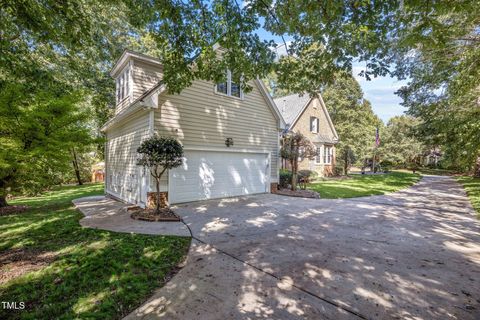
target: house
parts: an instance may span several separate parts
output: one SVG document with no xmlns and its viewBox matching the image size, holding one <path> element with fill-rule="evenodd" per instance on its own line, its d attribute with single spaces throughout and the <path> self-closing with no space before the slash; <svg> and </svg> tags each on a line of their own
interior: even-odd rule
<svg viewBox="0 0 480 320">
<path fill-rule="evenodd" d="M 105 167 L 105 163 L 104 162 L 100 162 L 93 165 L 92 166 L 92 175 L 91 182 L 103 182 L 104 180 Z"/>
<path fill-rule="evenodd" d="M 217 84 L 198 80 L 179 94 L 169 94 L 163 80 L 163 67 L 160 61 L 152 57 L 126 50 L 109 73 L 116 80 L 116 102 L 115 115 L 101 128 L 106 135 L 105 160 L 106 164 L 105 183 L 105 193 L 115 198 L 144 207 L 154 197 L 155 189 L 154 181 L 146 169 L 136 164 L 137 150 L 143 140 L 155 134 L 174 137 L 183 144 L 185 153 L 183 165 L 170 171 L 161 178 L 161 199 L 167 199 L 170 204 L 200 200 L 269 192 L 275 189 L 278 182 L 279 166 L 278 156 L 280 129 L 284 126 L 283 120 L 261 80 L 251 80 L 252 91 L 244 93 L 238 84 L 232 82 L 229 72 L 226 82 Z"/>
<path fill-rule="evenodd" d="M 320 94 L 312 98 L 307 94 L 300 95 L 296 94 L 286 96 L 274 99 L 276 106 L 283 118 L 287 130 L 301 133 L 309 139 L 316 147 L 317 155 L 313 160 L 307 159 L 302 159 L 299 162 L 299 170 L 309 170 L 317 172 L 321 176 L 330 176 L 334 174 L 335 161 L 336 157 L 335 152 L 335 146 L 339 140 L 337 133 Z M 289 169 L 289 164 L 286 160 L 282 160 L 281 168 Z"/>
</svg>

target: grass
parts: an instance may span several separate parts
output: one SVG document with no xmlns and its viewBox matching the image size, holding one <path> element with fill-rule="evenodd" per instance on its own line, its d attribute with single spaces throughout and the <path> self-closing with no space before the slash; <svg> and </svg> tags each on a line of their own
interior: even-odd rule
<svg viewBox="0 0 480 320">
<path fill-rule="evenodd" d="M 0 257 L 10 252 L 28 252 L 40 256 L 45 253 L 53 254 L 54 259 L 39 270 L 29 272 L 0 284 L 0 296 L 2 301 L 25 302 L 26 310 L 12 311 L 0 308 L 0 319 L 119 319 L 137 307 L 150 296 L 154 289 L 162 285 L 165 279 L 185 257 L 190 242 L 189 238 L 181 237 L 126 234 L 83 228 L 78 224 L 82 214 L 75 210 L 71 202 L 75 198 L 103 193 L 103 184 L 58 188 L 39 197 L 17 199 L 10 204 L 24 204 L 32 207 L 26 213 L 0 217 Z"/>
<path fill-rule="evenodd" d="M 457 177 L 457 181 L 458 181 L 463 185 L 472 204 L 472 205 L 477 212 L 477 216 L 480 220 L 480 178 L 476 178 L 467 176 L 460 176 L 462 177 Z"/>
<path fill-rule="evenodd" d="M 442 169 L 426 168 L 421 168 L 417 170 L 417 171 L 425 175 L 435 175 L 448 176 L 457 174 L 459 173 L 453 170 Z"/>
<path fill-rule="evenodd" d="M 380 195 L 392 192 L 394 192 L 412 185 L 419 181 L 420 175 L 403 172 L 392 172 L 387 174 L 369 175 L 352 175 L 346 179 L 330 179 L 310 184 L 308 188 L 319 193 L 322 198 L 334 199 L 341 198 L 349 198 L 374 195 Z"/>
</svg>

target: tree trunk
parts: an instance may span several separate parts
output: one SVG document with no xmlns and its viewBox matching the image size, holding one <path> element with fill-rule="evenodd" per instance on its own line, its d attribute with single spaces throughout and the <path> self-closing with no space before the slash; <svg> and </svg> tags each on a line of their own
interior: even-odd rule
<svg viewBox="0 0 480 320">
<path fill-rule="evenodd" d="M 157 178 L 156 179 L 156 214 L 160 214 L 160 177 L 159 177 Z"/>
<path fill-rule="evenodd" d="M 474 176 L 480 178 L 480 155 L 478 156 L 477 157 L 474 169 Z"/>
<path fill-rule="evenodd" d="M 78 185 L 83 185 L 83 183 L 81 179 L 79 167 L 77 156 L 77 155 L 74 148 L 72 148 L 72 158 L 73 156 L 72 162 L 75 172 L 75 174 L 77 179 Z"/>
<path fill-rule="evenodd" d="M 346 175 L 348 174 L 348 150 L 344 152 L 344 165 L 343 172 L 344 170 L 343 174 Z"/>
<path fill-rule="evenodd" d="M 294 159 L 296 160 L 291 161 L 292 169 L 292 174 L 291 189 L 292 191 L 296 191 L 297 187 L 297 176 L 298 164 L 298 160 Z"/>
<path fill-rule="evenodd" d="M 0 195 L 0 208 L 8 206 L 8 204 L 6 200 L 6 195 Z"/>
</svg>

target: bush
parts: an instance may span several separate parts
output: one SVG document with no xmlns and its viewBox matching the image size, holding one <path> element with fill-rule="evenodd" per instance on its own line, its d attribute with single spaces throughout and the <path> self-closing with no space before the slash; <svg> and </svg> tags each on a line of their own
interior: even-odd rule
<svg viewBox="0 0 480 320">
<path fill-rule="evenodd" d="M 299 182 L 301 189 L 306 189 L 307 184 L 309 183 L 318 176 L 317 172 L 309 170 L 300 170 L 297 175 L 297 182 Z"/>
<path fill-rule="evenodd" d="M 343 166 L 340 165 L 336 165 L 333 169 L 333 175 L 336 176 L 340 176 L 344 175 L 344 170 Z M 346 172 L 345 174 L 347 174 Z"/>
<path fill-rule="evenodd" d="M 309 181 L 310 181 L 317 178 L 318 177 L 318 173 L 314 171 L 310 170 L 300 170 L 297 175 L 299 181 L 302 179 L 306 179 Z"/>
<path fill-rule="evenodd" d="M 285 169 L 281 169 L 280 171 L 279 178 L 279 184 L 281 188 L 287 188 L 290 183 L 291 185 L 291 181 L 292 175 L 291 171 Z"/>
</svg>

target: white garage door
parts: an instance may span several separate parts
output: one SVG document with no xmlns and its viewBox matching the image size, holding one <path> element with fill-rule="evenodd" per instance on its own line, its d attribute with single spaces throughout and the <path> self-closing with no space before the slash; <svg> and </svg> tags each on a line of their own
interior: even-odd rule
<svg viewBox="0 0 480 320">
<path fill-rule="evenodd" d="M 213 151 L 186 151 L 183 166 L 170 170 L 169 177 L 169 199 L 170 203 L 177 203 L 234 196 L 267 192 L 269 166 L 267 154 L 263 153 L 211 152 Z"/>
</svg>

